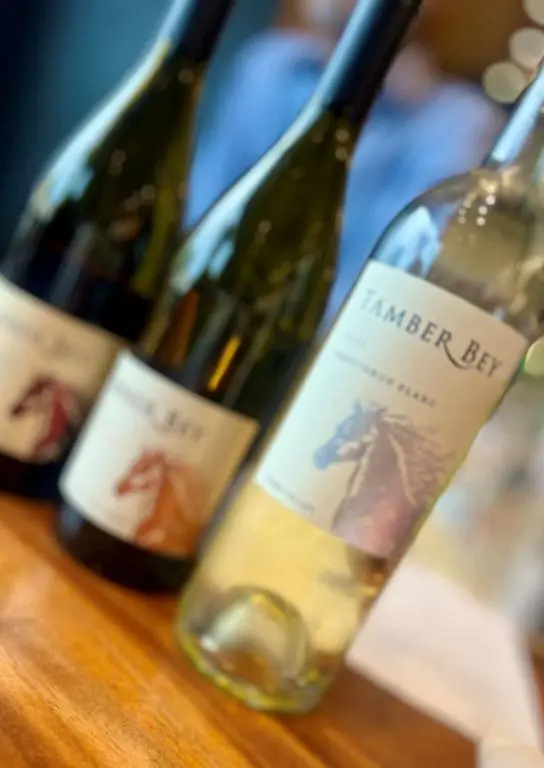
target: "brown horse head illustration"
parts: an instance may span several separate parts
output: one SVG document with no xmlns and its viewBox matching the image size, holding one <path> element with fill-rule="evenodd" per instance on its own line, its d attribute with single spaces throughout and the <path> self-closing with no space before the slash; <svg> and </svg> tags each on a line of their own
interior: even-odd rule
<svg viewBox="0 0 544 768">
<path fill-rule="evenodd" d="M 118 482 L 116 488 L 116 494 L 120 496 L 152 490 L 154 490 L 162 481 L 169 464 L 166 455 L 160 451 L 144 451 L 130 467 L 128 471 Z"/>
<path fill-rule="evenodd" d="M 134 532 L 133 537 L 134 543 L 145 548 L 172 556 L 189 556 L 194 553 L 199 538 L 205 524 L 208 510 L 208 495 L 201 480 L 196 472 L 179 459 L 169 457 L 165 452 L 154 450 L 144 450 L 132 464 L 115 486 L 115 495 L 124 497 L 134 494 L 145 494 L 149 508 Z"/>
<path fill-rule="evenodd" d="M 391 413 L 386 409 L 370 402 L 365 409 L 357 401 L 351 413 L 335 427 L 332 436 L 314 452 L 314 467 L 323 472 L 333 465 L 348 463 L 352 468 L 348 476 L 344 493 L 336 510 L 332 526 L 334 532 L 355 546 L 377 556 L 390 559 L 403 549 L 439 493 L 451 467 L 454 454 L 444 450 L 427 431 L 419 429 L 405 416 Z"/>
<path fill-rule="evenodd" d="M 41 418 L 41 428 L 32 451 L 32 459 L 39 462 L 53 461 L 58 458 L 73 438 L 85 415 L 85 408 L 81 396 L 70 386 L 48 375 L 42 375 L 36 377 L 10 409 L 10 418 L 15 419 L 21 419 L 31 414 L 39 414 Z"/>
</svg>

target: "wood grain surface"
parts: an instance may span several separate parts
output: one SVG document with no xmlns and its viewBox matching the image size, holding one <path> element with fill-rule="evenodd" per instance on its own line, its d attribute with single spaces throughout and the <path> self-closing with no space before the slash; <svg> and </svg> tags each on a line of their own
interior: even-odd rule
<svg viewBox="0 0 544 768">
<path fill-rule="evenodd" d="M 475 747 L 350 671 L 344 671 L 320 708 L 310 715 L 275 718 L 249 711 L 202 679 L 178 652 L 171 631 L 174 602 L 171 598 L 144 597 L 113 586 L 84 570 L 65 555 L 52 534 L 53 514 L 49 509 L 3 497 L 0 503 L 0 767 L 10 768 L 254 768 L 473 768 Z"/>
</svg>

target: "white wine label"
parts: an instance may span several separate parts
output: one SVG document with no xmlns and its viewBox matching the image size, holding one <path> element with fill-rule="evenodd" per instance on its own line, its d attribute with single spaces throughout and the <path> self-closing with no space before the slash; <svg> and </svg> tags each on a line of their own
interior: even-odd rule
<svg viewBox="0 0 544 768">
<path fill-rule="evenodd" d="M 120 347 L 120 341 L 113 336 L 64 313 L 39 300 L 0 277 L 0 367 L 2 371 L 2 386 L 0 390 L 0 451 L 22 461 L 38 464 L 52 462 L 60 458 L 77 433 L 82 421 L 103 383 Z"/>
<path fill-rule="evenodd" d="M 65 499 L 90 521 L 107 532 L 142 548 L 173 556 L 192 555 L 202 531 L 252 443 L 258 428 L 258 422 L 227 410 L 188 391 L 155 371 L 126 351 L 121 356 L 90 417 L 61 479 L 61 490 Z"/>
<path fill-rule="evenodd" d="M 377 557 L 392 558 L 401 553 L 471 445 L 477 433 L 503 395 L 528 344 L 524 338 L 515 331 L 460 298 L 422 280 L 386 265 L 370 262 L 356 286 L 256 471 L 256 482 L 277 501 L 362 550 Z"/>
</svg>

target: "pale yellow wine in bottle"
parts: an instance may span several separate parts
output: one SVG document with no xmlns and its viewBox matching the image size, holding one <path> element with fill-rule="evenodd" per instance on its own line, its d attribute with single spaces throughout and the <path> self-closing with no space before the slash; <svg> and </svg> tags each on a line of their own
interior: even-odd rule
<svg viewBox="0 0 544 768">
<path fill-rule="evenodd" d="M 312 708 L 333 678 L 362 621 L 480 429 L 500 401 L 525 357 L 526 366 L 537 365 L 544 317 L 544 253 L 542 249 L 542 139 L 536 128 L 544 98 L 544 77 L 541 72 L 526 92 L 482 169 L 446 182 L 417 200 L 402 213 L 382 238 L 266 448 L 261 452 L 250 477 L 235 496 L 182 600 L 177 626 L 180 644 L 199 669 L 253 707 L 297 713 Z"/>
</svg>

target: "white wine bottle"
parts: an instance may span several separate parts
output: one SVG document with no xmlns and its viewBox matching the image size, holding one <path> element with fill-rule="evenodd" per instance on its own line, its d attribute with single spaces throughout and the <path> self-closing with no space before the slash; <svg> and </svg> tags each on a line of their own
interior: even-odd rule
<svg viewBox="0 0 544 768">
<path fill-rule="evenodd" d="M 237 493 L 182 598 L 176 631 L 182 647 L 200 670 L 252 707 L 298 713 L 312 708 L 334 676 L 362 621 L 481 427 L 502 398 L 528 350 L 525 364 L 537 367 L 544 325 L 544 252 L 534 247 L 543 219 L 542 168 L 526 162 L 538 139 L 541 159 L 544 155 L 543 137 L 533 130 L 544 102 L 544 75 L 542 71 L 527 91 L 483 168 L 438 186 L 414 202 L 390 226 L 364 270 L 248 480 Z"/>
<path fill-rule="evenodd" d="M 199 537 L 241 462 L 291 386 L 319 326 L 334 277 L 340 217 L 349 162 L 363 124 L 393 58 L 422 0 L 361 0 L 312 100 L 288 133 L 204 218 L 182 247 L 174 297 L 167 292 L 134 354 L 122 355 L 60 480 L 65 503 L 58 520 L 63 544 L 76 558 L 108 578 L 138 589 L 178 588 L 193 568 Z"/>
<path fill-rule="evenodd" d="M 175 0 L 147 55 L 114 93 L 59 152 L 35 188 L 8 252 L 0 260 L 0 357 L 3 375 L 0 396 L 0 490 L 35 496 L 55 496 L 59 472 L 82 421 L 97 394 L 121 345 L 139 340 L 164 283 L 179 240 L 199 97 L 204 73 L 234 0 Z"/>
</svg>

